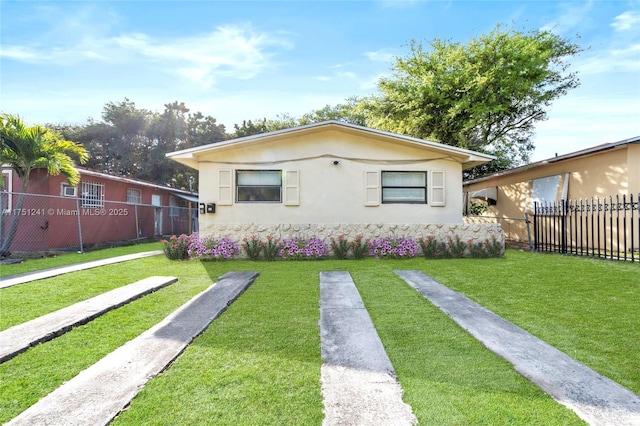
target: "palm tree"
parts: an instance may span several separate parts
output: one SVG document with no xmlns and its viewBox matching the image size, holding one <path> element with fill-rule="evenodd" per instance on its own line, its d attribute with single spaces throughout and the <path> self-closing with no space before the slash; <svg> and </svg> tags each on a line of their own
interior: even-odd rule
<svg viewBox="0 0 640 426">
<path fill-rule="evenodd" d="M 63 174 L 68 180 L 70 185 L 76 185 L 80 179 L 80 174 L 75 168 L 74 156 L 81 164 L 88 160 L 88 153 L 81 144 L 65 140 L 60 134 L 39 125 L 28 128 L 18 116 L 3 113 L 0 117 L 0 165 L 8 164 L 22 180 L 21 190 L 17 200 L 15 209 L 20 210 L 24 202 L 31 171 L 35 169 L 44 168 L 51 175 Z M 0 252 L 0 257 L 8 256 L 10 247 L 17 231 L 20 215 L 13 215 L 6 236 L 2 233 Z"/>
</svg>

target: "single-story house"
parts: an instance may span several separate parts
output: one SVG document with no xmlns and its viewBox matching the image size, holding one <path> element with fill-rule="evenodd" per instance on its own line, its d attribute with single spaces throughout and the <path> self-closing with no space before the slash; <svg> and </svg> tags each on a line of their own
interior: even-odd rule
<svg viewBox="0 0 640 426">
<path fill-rule="evenodd" d="M 489 176 L 463 182 L 466 205 L 472 202 L 482 202 L 487 204 L 487 211 L 480 217 L 467 217 L 468 222 L 497 221 L 501 224 L 508 239 L 527 241 L 528 236 L 524 213 L 531 215 L 534 202 L 555 202 L 595 198 L 604 199 L 633 196 L 636 201 L 640 190 L 640 136 L 616 142 L 604 144 L 496 173 Z"/>
<path fill-rule="evenodd" d="M 20 215 L 19 224 L 15 237 L 9 250 L 13 252 L 42 251 L 60 249 L 76 249 L 109 242 L 146 239 L 164 235 L 190 233 L 197 230 L 197 193 L 186 191 L 132 178 L 113 175 L 81 167 L 76 167 L 80 174 L 80 183 L 72 187 L 63 175 L 48 175 L 45 169 L 35 169 L 31 173 L 24 204 L 18 209 L 17 205 L 21 189 L 21 180 L 12 168 L 4 166 L 2 170 L 2 197 L 1 202 L 3 213 L 0 223 L 0 233 L 3 242 L 7 237 L 13 216 Z"/>
<path fill-rule="evenodd" d="M 462 170 L 492 161 L 492 156 L 429 141 L 336 121 L 327 121 L 200 146 L 166 154 L 169 158 L 199 171 L 199 190 L 201 207 L 200 234 L 217 238 L 228 237 L 238 241 L 250 236 L 282 238 L 329 238 L 343 234 L 348 238 L 360 235 L 365 238 L 392 237 L 460 236 L 466 240 L 498 238 L 502 242 L 503 236 L 500 226 L 471 226 L 463 224 L 462 185 Z"/>
</svg>

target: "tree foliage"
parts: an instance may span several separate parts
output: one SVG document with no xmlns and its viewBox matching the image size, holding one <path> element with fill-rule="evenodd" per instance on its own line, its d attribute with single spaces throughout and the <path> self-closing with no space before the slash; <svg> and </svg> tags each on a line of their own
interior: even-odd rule
<svg viewBox="0 0 640 426">
<path fill-rule="evenodd" d="M 101 123 L 91 120 L 84 126 L 67 127 L 60 130 L 70 137 L 83 143 L 92 156 L 86 166 L 107 173 L 135 178 L 183 189 L 191 189 L 197 178 L 196 171 L 166 158 L 165 153 L 221 141 L 228 138 L 224 125 L 218 124 L 215 118 L 206 116 L 199 112 L 191 113 L 184 103 L 175 102 L 166 104 L 161 114 L 136 107 L 135 103 L 126 98 L 121 102 L 109 102 L 104 106 Z"/>
<path fill-rule="evenodd" d="M 577 54 L 581 50 L 578 46 L 550 32 L 537 30 L 526 33 L 498 27 L 487 35 L 483 35 L 464 44 L 438 39 L 433 40 L 426 49 L 415 40 L 410 43 L 410 55 L 396 59 L 391 77 L 381 79 L 378 85 L 380 93 L 364 102 L 369 126 L 421 138 L 427 138 L 458 147 L 496 155 L 500 161 L 499 169 L 527 161 L 534 147 L 531 140 L 536 123 L 547 118 L 546 110 L 554 100 L 564 95 L 579 84 L 576 74 L 568 71 L 567 58 Z"/>
</svg>

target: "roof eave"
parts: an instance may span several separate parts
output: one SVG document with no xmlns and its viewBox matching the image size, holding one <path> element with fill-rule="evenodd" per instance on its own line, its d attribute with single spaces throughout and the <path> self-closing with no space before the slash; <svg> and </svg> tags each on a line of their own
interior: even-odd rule
<svg viewBox="0 0 640 426">
<path fill-rule="evenodd" d="M 187 159 L 193 159 L 193 162 L 197 162 L 197 158 L 200 154 L 230 146 L 240 145 L 258 141 L 267 141 L 279 138 L 284 135 L 292 135 L 302 132 L 307 132 L 314 129 L 319 130 L 326 127 L 338 127 L 356 132 L 370 133 L 378 137 L 383 137 L 393 139 L 407 143 L 412 143 L 420 146 L 424 148 L 428 147 L 433 150 L 443 152 L 458 158 L 474 157 L 474 163 L 469 165 L 467 168 L 473 167 L 491 161 L 497 157 L 440 143 L 408 136 L 333 120 L 285 129 L 277 130 L 272 132 L 253 135 L 235 139 L 204 145 L 166 154 L 168 158 L 172 159 L 195 169 L 198 169 L 193 163 L 189 163 Z M 475 161 L 480 161 L 476 165 Z M 465 161 L 461 161 L 464 165 Z"/>
</svg>

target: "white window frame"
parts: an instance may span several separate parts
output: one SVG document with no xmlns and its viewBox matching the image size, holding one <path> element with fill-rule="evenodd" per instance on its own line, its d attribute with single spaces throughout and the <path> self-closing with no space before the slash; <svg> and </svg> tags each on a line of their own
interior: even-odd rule
<svg viewBox="0 0 640 426">
<path fill-rule="evenodd" d="M 383 170 L 381 173 L 381 199 L 383 204 L 427 204 L 428 197 L 427 184 L 428 171 L 413 170 L 409 171 L 401 170 Z M 390 174 L 422 175 L 424 184 L 419 186 L 411 185 L 385 185 L 385 175 Z M 385 199 L 385 190 L 392 190 L 395 189 L 411 189 L 424 191 L 424 197 L 421 199 L 402 201 Z"/>
<path fill-rule="evenodd" d="M 104 207 L 105 193 L 105 185 L 102 183 L 85 181 L 81 181 L 81 191 L 82 207 L 89 207 L 93 208 Z"/>
<path fill-rule="evenodd" d="M 250 169 L 240 169 L 235 172 L 236 177 L 235 196 L 236 203 L 270 203 L 274 204 L 276 203 L 281 204 L 283 201 L 283 175 L 282 170 L 268 169 L 262 169 L 258 170 Z M 278 173 L 280 178 L 279 185 L 262 185 L 258 184 L 250 185 L 243 185 L 239 184 L 240 178 L 240 173 L 245 172 L 261 173 L 261 172 L 274 174 Z M 262 188 L 271 189 L 278 188 L 278 200 L 240 200 L 241 197 L 240 190 L 244 188 L 251 188 L 255 189 Z"/>
<path fill-rule="evenodd" d="M 142 190 L 135 188 L 127 188 L 127 203 L 130 204 L 142 204 Z"/>
<path fill-rule="evenodd" d="M 67 183 L 61 183 L 61 195 L 62 197 L 75 198 L 77 197 L 77 186 L 73 186 Z"/>
<path fill-rule="evenodd" d="M 12 197 L 10 194 L 13 192 L 12 187 L 13 189 L 12 183 L 13 174 L 12 170 L 2 170 L 2 175 L 3 184 L 4 189 L 2 189 L 2 197 L 6 197 L 7 202 L 5 207 L 3 204 L 3 209 L 2 213 L 10 213 L 12 209 Z M 7 186 L 4 186 L 5 181 Z"/>
</svg>

